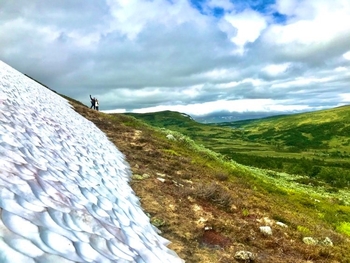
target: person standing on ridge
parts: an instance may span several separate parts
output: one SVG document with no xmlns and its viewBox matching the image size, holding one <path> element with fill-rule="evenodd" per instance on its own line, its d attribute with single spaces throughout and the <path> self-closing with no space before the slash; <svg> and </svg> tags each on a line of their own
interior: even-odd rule
<svg viewBox="0 0 350 263">
<path fill-rule="evenodd" d="M 98 102 L 97 98 L 95 98 L 95 107 L 98 112 L 99 110 L 99 100 Z"/>
<path fill-rule="evenodd" d="M 96 98 L 92 98 L 92 97 L 90 94 L 91 104 L 90 109 L 93 109 L 91 108 L 96 109 L 95 102 L 96 104 Z"/>
</svg>

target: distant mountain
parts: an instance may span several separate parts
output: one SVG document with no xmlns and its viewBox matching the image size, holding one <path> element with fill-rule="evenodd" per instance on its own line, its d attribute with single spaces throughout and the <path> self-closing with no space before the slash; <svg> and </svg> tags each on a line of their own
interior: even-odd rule
<svg viewBox="0 0 350 263">
<path fill-rule="evenodd" d="M 274 141 L 290 147 L 298 147 L 299 149 L 314 148 L 314 149 L 321 148 L 328 149 L 333 148 L 348 151 L 350 142 L 350 105 L 330 109 L 304 113 L 282 116 L 275 116 L 252 120 L 245 120 L 233 122 L 227 122 L 218 124 L 218 126 L 244 129 L 247 140 L 263 141 Z"/>
<path fill-rule="evenodd" d="M 192 115 L 193 119 L 201 123 L 214 123 L 231 122 L 244 120 L 259 119 L 272 116 L 282 115 L 286 115 L 285 113 L 275 112 L 242 112 L 215 112 L 206 115 L 200 116 Z M 294 113 L 289 113 L 292 114 Z"/>
<path fill-rule="evenodd" d="M 182 128 L 187 127 L 195 127 L 204 125 L 200 123 L 199 123 L 195 120 L 189 115 L 183 113 L 172 111 L 159 111 L 161 112 L 143 113 L 123 113 L 126 115 L 132 116 L 142 120 L 153 126 L 162 127 L 176 130 L 182 127 Z"/>
<path fill-rule="evenodd" d="M 204 124 L 199 122 L 188 115 L 177 112 L 167 111 L 141 114 L 137 113 L 130 113 L 128 114 L 140 119 L 154 126 L 175 130 L 183 133 L 195 139 L 199 139 L 201 143 L 210 141 L 207 137 L 208 134 L 230 133 L 231 138 L 236 138 L 244 141 L 266 143 L 276 142 L 282 147 L 292 147 L 300 149 L 312 148 L 317 149 L 323 148 L 326 149 L 336 147 L 340 150 L 350 151 L 347 144 L 350 144 L 350 105 L 330 109 L 296 114 L 272 116 L 258 119 L 253 119 L 227 122 Z M 245 130 L 242 138 L 241 130 Z M 211 127 L 209 132 L 208 124 Z"/>
<path fill-rule="evenodd" d="M 350 116 L 350 105 L 341 106 L 329 109 L 315 111 L 298 113 L 290 114 L 283 114 L 266 116 L 261 118 L 256 118 L 247 121 L 253 125 L 267 123 L 273 120 L 275 125 L 275 120 L 282 124 L 283 123 L 291 125 L 291 124 L 295 125 L 299 125 L 303 123 L 322 123 L 334 121 L 347 121 Z M 224 125 L 232 123 L 239 124 L 246 123 L 248 122 L 233 121 L 231 122 L 221 123 Z"/>
</svg>

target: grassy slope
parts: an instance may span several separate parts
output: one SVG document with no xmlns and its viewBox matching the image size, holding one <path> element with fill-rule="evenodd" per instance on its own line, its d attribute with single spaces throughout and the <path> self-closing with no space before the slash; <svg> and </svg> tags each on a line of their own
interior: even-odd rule
<svg viewBox="0 0 350 263">
<path fill-rule="evenodd" d="M 257 257 L 254 262 L 316 262 L 350 262 L 350 254 L 349 241 L 347 237 L 334 231 L 335 226 L 349 227 L 345 222 L 350 222 L 349 209 L 338 196 L 329 194 L 323 196 L 310 188 L 304 189 L 284 179 L 282 174 L 272 173 L 266 174 L 262 171 L 256 170 L 217 158 L 207 150 L 199 148 L 189 140 L 168 141 L 165 134 L 129 116 L 118 114 L 112 116 L 91 110 L 79 103 L 72 101 L 75 110 L 83 116 L 96 124 L 125 155 L 134 175 L 131 185 L 141 201 L 142 206 L 150 216 L 152 222 L 162 231 L 162 235 L 172 241 L 171 247 L 187 262 L 192 263 L 220 262 L 224 263 L 235 262 L 234 255 L 236 251 L 247 250 L 256 253 Z M 307 245 L 302 242 L 304 236 L 312 236 L 321 240 L 328 236 L 336 244 L 332 247 L 320 245 Z M 265 236 L 259 232 L 259 227 L 271 223 L 273 236 Z M 288 228 L 279 227 L 274 220 L 282 221 L 287 224 Z M 205 231 L 204 227 L 211 227 L 212 231 Z M 162 182 L 156 178 L 163 178 L 166 182 Z M 177 138 L 182 137 L 174 133 Z M 202 128 L 199 124 L 196 128 Z"/>
<path fill-rule="evenodd" d="M 305 143 L 305 146 L 309 148 L 322 148 L 326 149 L 333 148 L 350 152 L 350 141 L 349 137 L 350 129 L 350 106 L 344 106 L 326 110 L 325 110 L 299 114 L 267 118 L 256 120 L 241 122 L 225 123 L 220 126 L 243 128 L 246 132 L 247 137 L 255 138 L 258 140 L 273 140 L 280 141 L 283 145 L 292 146 L 296 145 L 296 140 Z M 300 144 L 300 148 L 304 147 Z"/>
<path fill-rule="evenodd" d="M 286 171 L 296 173 L 301 173 L 305 175 L 318 173 L 318 179 L 324 180 L 331 184 L 331 174 L 343 174 L 344 179 L 335 181 L 334 185 L 349 185 L 350 181 L 350 105 L 332 109 L 307 113 L 273 117 L 256 120 L 242 121 L 216 124 L 200 124 L 182 116 L 178 113 L 161 112 L 146 114 L 134 114 L 132 115 L 147 122 L 154 126 L 163 127 L 179 131 L 194 139 L 197 143 L 202 144 L 209 148 L 241 163 L 254 166 L 272 169 L 279 171 Z M 321 167 L 333 167 L 331 171 Z M 299 160 L 304 158 L 308 160 Z"/>
<path fill-rule="evenodd" d="M 239 151 L 242 144 L 249 146 L 257 152 L 270 150 L 276 152 L 276 144 L 281 151 L 286 151 L 292 147 L 296 150 L 313 149 L 316 151 L 322 151 L 336 149 L 350 154 L 350 106 L 345 106 L 332 109 L 314 112 L 283 116 L 272 117 L 255 120 L 243 121 L 216 124 L 201 124 L 180 115 L 180 113 L 172 112 L 161 112 L 145 114 L 130 114 L 141 119 L 152 125 L 177 130 L 195 139 L 209 147 L 217 150 L 225 144 Z"/>
<path fill-rule="evenodd" d="M 187 115 L 178 112 L 166 111 L 161 112 L 147 113 L 142 114 L 134 113 L 127 113 L 124 115 L 132 116 L 142 120 L 151 125 L 157 127 L 178 131 L 186 135 L 199 142 L 206 141 L 220 137 L 227 138 L 232 135 L 228 131 L 232 130 L 231 128 L 214 126 L 199 123 L 195 121 Z"/>
</svg>

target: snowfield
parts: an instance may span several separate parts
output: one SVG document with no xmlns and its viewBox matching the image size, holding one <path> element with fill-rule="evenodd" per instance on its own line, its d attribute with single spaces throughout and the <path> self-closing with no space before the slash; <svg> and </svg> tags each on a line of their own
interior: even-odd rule
<svg viewBox="0 0 350 263">
<path fill-rule="evenodd" d="M 143 211 L 137 198 L 128 183 L 131 173 L 123 155 L 92 122 L 87 120 L 74 111 L 66 100 L 0 61 L 0 238 L 0 262 L 30 263 L 35 262 L 152 262 L 184 262 L 173 251 L 167 248 L 168 240 L 162 238 Z"/>
</svg>

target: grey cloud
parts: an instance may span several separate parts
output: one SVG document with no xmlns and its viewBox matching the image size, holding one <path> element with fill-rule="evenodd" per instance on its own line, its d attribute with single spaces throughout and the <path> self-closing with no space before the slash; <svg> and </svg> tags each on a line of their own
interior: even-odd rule
<svg viewBox="0 0 350 263">
<path fill-rule="evenodd" d="M 261 59 L 265 58 L 280 63 L 285 61 L 297 63 L 302 63 L 311 68 L 325 67 L 329 61 L 335 59 L 344 53 L 349 50 L 350 32 L 338 36 L 326 42 L 322 42 L 311 44 L 304 44 L 293 42 L 295 43 L 279 44 L 275 43 L 269 44 L 265 43 L 261 38 L 251 44 L 250 51 L 256 56 L 260 57 Z"/>
<path fill-rule="evenodd" d="M 62 93 L 89 104 L 89 93 L 98 96 L 101 100 L 101 109 L 125 108 L 129 110 L 160 105 L 182 105 L 220 100 L 253 99 L 262 99 L 283 100 L 287 103 L 317 106 L 336 104 L 340 93 L 348 91 L 349 75 L 333 72 L 336 67 L 350 68 L 350 61 L 341 58 L 341 55 L 349 50 L 350 33 L 318 45 L 300 46 L 296 44 L 282 45 L 265 41 L 263 34 L 256 41 L 247 44 L 245 52 L 241 55 L 234 53 L 237 47 L 230 41 L 229 36 L 220 30 L 220 19 L 195 12 L 198 17 L 179 23 L 161 23 L 153 18 L 144 22 L 142 30 L 132 40 L 123 32 L 112 28 L 116 21 L 105 1 L 82 0 L 74 1 L 20 1 L 1 1 L 0 16 L 1 28 L 3 33 L 0 37 L 1 49 L 0 58 L 10 65 Z M 261 70 L 267 65 L 289 63 L 287 70 L 273 76 Z M 314 84 L 293 84 L 294 79 L 301 78 L 319 78 L 330 77 L 329 82 Z M 200 92 L 195 96 L 186 95 L 186 91 L 195 85 L 200 87 Z M 213 76 L 207 73 L 218 70 L 226 71 L 220 76 Z M 240 84 L 230 88 L 222 86 L 234 81 Z M 81 44 L 79 36 L 87 38 L 87 45 Z M 250 82 L 246 79 L 260 80 L 260 84 Z"/>
<path fill-rule="evenodd" d="M 72 29 L 83 32 L 90 32 L 92 27 L 97 28 L 105 24 L 105 18 L 109 13 L 108 5 L 103 0 L 99 1 L 89 0 L 80 0 L 72 1 L 68 0 L 52 1 L 47 1 L 33 0 L 29 1 L 23 0 L 17 0 L 15 1 L 1 1 L 0 17 L 0 21 L 6 22 L 10 20 L 19 19 L 23 19 L 28 23 L 32 23 L 40 27 L 45 26 L 53 26 L 54 28 L 63 30 Z"/>
<path fill-rule="evenodd" d="M 116 32 L 104 36 L 99 43 L 98 51 L 92 54 L 89 58 L 85 57 L 87 65 L 92 65 L 90 69 L 82 67 L 82 70 L 76 70 L 71 76 L 71 83 L 77 78 L 87 89 L 92 91 L 94 89 L 99 92 L 107 91 L 113 89 L 127 88 L 137 90 L 147 87 L 162 88 L 167 92 L 172 89 L 189 85 L 201 84 L 207 80 L 191 76 L 218 67 L 224 67 L 231 63 L 225 53 L 229 52 L 232 45 L 225 37 L 225 35 L 212 29 L 206 29 L 206 31 L 201 31 L 190 24 L 184 24 L 169 30 L 166 28 L 156 25 L 151 26 L 139 35 L 136 41 L 131 41 Z M 89 74 L 88 83 L 84 83 L 84 74 Z"/>
</svg>

